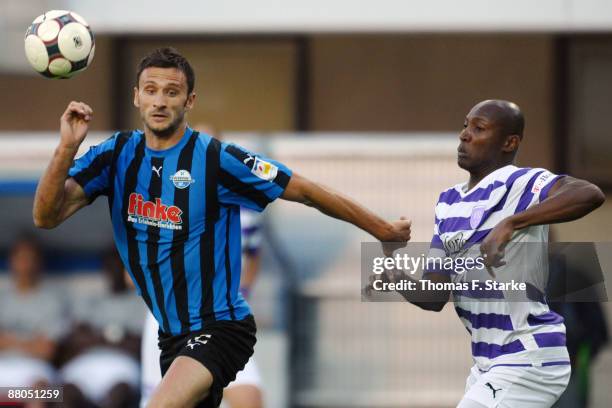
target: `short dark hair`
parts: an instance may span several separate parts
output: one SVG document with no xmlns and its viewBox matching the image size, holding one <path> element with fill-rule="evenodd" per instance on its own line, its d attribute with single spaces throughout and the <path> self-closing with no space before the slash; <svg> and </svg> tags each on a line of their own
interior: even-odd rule
<svg viewBox="0 0 612 408">
<path fill-rule="evenodd" d="M 183 72 L 187 80 L 188 90 L 188 94 L 191 94 L 195 85 L 195 75 L 193 69 L 186 58 L 179 53 L 174 47 L 162 47 L 154 50 L 142 58 L 138 65 L 136 77 L 136 86 L 138 86 L 139 79 L 142 73 L 145 69 L 150 67 L 167 68 L 175 68 Z"/>
</svg>

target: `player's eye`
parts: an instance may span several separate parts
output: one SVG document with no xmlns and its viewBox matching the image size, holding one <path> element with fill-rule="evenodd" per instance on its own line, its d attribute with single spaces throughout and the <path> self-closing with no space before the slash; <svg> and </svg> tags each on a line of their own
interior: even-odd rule
<svg viewBox="0 0 612 408">
<path fill-rule="evenodd" d="M 144 91 L 146 94 L 151 95 L 155 93 L 155 89 L 151 88 L 145 88 Z"/>
<path fill-rule="evenodd" d="M 467 122 L 464 122 L 463 127 L 464 129 L 468 127 L 468 126 Z"/>
<path fill-rule="evenodd" d="M 179 93 L 175 90 L 168 90 L 167 93 L 169 96 L 173 97 L 177 95 Z"/>
</svg>

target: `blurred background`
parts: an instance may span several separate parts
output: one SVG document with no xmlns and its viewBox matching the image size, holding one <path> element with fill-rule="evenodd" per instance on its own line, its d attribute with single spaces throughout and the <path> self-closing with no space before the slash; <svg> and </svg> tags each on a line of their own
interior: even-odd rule
<svg viewBox="0 0 612 408">
<path fill-rule="evenodd" d="M 612 198 L 612 3 L 606 0 L 428 1 L 407 0 L 290 2 L 274 0 L 219 2 L 184 1 L 162 2 L 3 0 L 0 5 L 0 196 L 0 281 L 3 292 L 0 311 L 0 347 L 5 353 L 10 345 L 50 364 L 42 369 L 64 373 L 76 353 L 99 340 L 123 348 L 134 360 L 115 363 L 132 373 L 145 310 L 113 275 L 112 237 L 106 200 L 101 198 L 54 231 L 33 231 L 31 216 L 33 192 L 58 140 L 59 117 L 71 100 L 85 101 L 96 111 L 83 151 L 120 129 L 140 128 L 138 113 L 131 103 L 137 61 L 156 46 L 174 46 L 189 59 L 196 72 L 196 106 L 188 117 L 191 124 L 206 123 L 222 131 L 225 138 L 280 161 L 302 174 L 346 193 L 389 219 L 405 215 L 413 220 L 413 242 L 430 242 L 434 207 L 439 191 L 465 180 L 468 175 L 456 166 L 457 137 L 469 108 L 486 98 L 516 101 L 526 116 L 526 133 L 517 158 L 520 166 L 541 167 L 595 182 Z M 262 218 L 261 267 L 251 300 L 260 331 L 256 354 L 263 379 L 265 407 L 453 407 L 460 400 L 471 362 L 469 337 L 450 306 L 435 315 L 403 303 L 362 303 L 360 293 L 360 242 L 372 240 L 366 234 L 298 205 L 278 201 Z M 23 52 L 23 34 L 35 17 L 50 9 L 74 10 L 87 20 L 96 36 L 96 54 L 91 68 L 70 80 L 46 80 L 29 68 Z M 579 392 L 590 395 L 588 404 L 566 406 L 611 407 L 612 351 L 606 347 L 606 323 L 612 309 L 608 302 L 582 313 L 602 315 L 595 323 L 577 329 L 590 350 Z M 552 227 L 557 242 L 609 241 L 612 234 L 612 199 L 583 220 Z M 46 338 L 44 345 L 14 341 L 9 326 Z M 44 282 L 45 294 L 18 297 L 39 281 Z M 604 271 L 612 271 L 612 254 L 597 252 Z M 9 379 L 25 363 L 21 359 L 2 374 Z M 92 335 L 74 343 L 75 333 Z M 92 394 L 100 393 L 101 385 L 90 384 Z"/>
</svg>

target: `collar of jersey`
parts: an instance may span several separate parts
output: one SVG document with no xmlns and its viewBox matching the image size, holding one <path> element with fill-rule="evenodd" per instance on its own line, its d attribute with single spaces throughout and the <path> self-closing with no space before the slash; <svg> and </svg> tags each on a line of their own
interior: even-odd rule
<svg viewBox="0 0 612 408">
<path fill-rule="evenodd" d="M 497 169 L 490 173 L 481 180 L 471 189 L 467 191 L 466 190 L 468 182 L 463 183 L 456 186 L 456 190 L 460 193 L 461 197 L 465 197 L 477 189 L 481 187 L 485 187 L 495 180 L 495 176 L 511 167 L 516 167 L 512 164 L 510 164 Z"/>
<path fill-rule="evenodd" d="M 187 127 L 184 134 L 178 143 L 171 147 L 166 149 L 161 150 L 157 150 L 149 148 L 145 142 L 145 148 L 148 155 L 153 156 L 164 157 L 172 154 L 177 151 L 179 151 L 183 148 L 190 138 L 193 132 L 193 128 Z M 144 132 L 138 130 L 138 131 L 144 139 Z"/>
</svg>

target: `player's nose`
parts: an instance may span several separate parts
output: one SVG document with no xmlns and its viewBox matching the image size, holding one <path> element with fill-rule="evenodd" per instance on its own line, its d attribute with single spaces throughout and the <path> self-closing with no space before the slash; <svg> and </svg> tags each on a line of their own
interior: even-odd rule
<svg viewBox="0 0 612 408">
<path fill-rule="evenodd" d="M 157 93 L 159 94 L 156 94 L 153 101 L 153 105 L 155 108 L 159 108 L 164 107 L 167 105 L 165 97 L 161 93 Z"/>
</svg>

